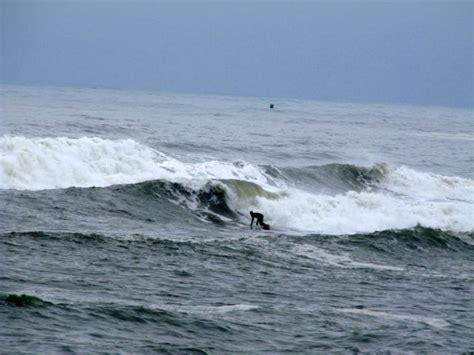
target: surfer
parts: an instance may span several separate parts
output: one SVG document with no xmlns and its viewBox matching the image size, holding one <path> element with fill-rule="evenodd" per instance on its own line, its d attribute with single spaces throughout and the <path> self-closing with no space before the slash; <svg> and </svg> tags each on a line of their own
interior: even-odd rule
<svg viewBox="0 0 474 355">
<path fill-rule="evenodd" d="M 250 226 L 252 230 L 254 219 L 256 219 L 256 226 L 260 225 L 262 229 L 269 230 L 270 228 L 271 227 L 267 224 L 263 222 L 264 216 L 263 214 L 256 212 L 250 211 L 250 214 L 252 218 Z"/>
</svg>

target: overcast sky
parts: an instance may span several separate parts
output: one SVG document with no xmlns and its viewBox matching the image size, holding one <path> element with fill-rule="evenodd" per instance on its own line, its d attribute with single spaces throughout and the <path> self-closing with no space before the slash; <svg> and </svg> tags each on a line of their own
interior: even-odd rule
<svg viewBox="0 0 474 355">
<path fill-rule="evenodd" d="M 90 1 L 0 0 L 1 46 L 1 82 L 155 90 L 176 92 L 307 98 L 334 101 L 406 103 L 474 107 L 474 54 L 474 1 L 250 1 Z"/>
</svg>

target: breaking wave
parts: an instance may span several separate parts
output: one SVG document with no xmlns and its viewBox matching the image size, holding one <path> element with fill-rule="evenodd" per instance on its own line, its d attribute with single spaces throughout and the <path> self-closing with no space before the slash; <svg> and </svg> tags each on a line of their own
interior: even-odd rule
<svg viewBox="0 0 474 355">
<path fill-rule="evenodd" d="M 474 228 L 474 181 L 457 177 L 449 177 L 414 170 L 405 166 L 395 167 L 380 163 L 370 167 L 341 164 L 295 168 L 253 165 L 243 162 L 224 162 L 215 160 L 200 162 L 184 162 L 131 140 L 112 140 L 97 138 L 31 138 L 7 136 L 0 138 L 0 188 L 25 190 L 58 189 L 72 187 L 84 188 L 90 194 L 91 187 L 103 186 L 92 193 L 98 196 L 105 190 L 113 192 L 127 202 L 128 196 L 143 199 L 143 203 L 130 204 L 121 209 L 133 217 L 141 214 L 136 208 L 149 208 L 145 200 L 155 200 L 155 208 L 165 209 L 172 204 L 204 221 L 220 224 L 248 224 L 248 210 L 262 211 L 274 230 L 285 232 L 327 234 L 356 234 L 387 230 L 408 229 L 418 226 L 456 232 L 472 232 Z"/>
<path fill-rule="evenodd" d="M 213 161 L 209 161 L 194 163 L 184 163 L 149 147 L 142 145 L 131 139 L 115 140 L 92 137 L 84 137 L 75 139 L 63 137 L 51 138 L 33 138 L 2 136 L 0 140 L 0 189 L 36 190 L 75 187 L 108 186 L 116 184 L 130 184 L 150 180 L 161 179 L 175 181 L 181 179 L 194 180 L 214 178 L 222 178 L 237 179 L 265 183 L 267 179 L 258 167 L 240 162 L 232 163 Z"/>
</svg>

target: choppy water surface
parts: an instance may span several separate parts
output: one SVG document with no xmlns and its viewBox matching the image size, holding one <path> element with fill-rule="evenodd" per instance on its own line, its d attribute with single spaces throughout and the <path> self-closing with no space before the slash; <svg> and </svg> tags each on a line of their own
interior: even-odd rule
<svg viewBox="0 0 474 355">
<path fill-rule="evenodd" d="M 474 206 L 474 136 L 472 111 L 432 107 L 362 105 L 274 99 L 275 109 L 268 109 L 269 99 L 175 95 L 105 90 L 1 86 L 0 153 L 0 337 L 3 352 L 165 352 L 175 353 L 378 351 L 451 352 L 473 350 Z M 263 212 L 272 231 L 250 230 L 249 210 Z"/>
</svg>

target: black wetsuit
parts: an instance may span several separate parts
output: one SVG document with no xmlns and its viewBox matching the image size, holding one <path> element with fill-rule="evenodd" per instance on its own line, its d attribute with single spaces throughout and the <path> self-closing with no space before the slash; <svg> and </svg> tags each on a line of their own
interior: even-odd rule
<svg viewBox="0 0 474 355">
<path fill-rule="evenodd" d="M 259 225 L 263 227 L 264 225 L 263 218 L 264 220 L 264 215 L 260 213 L 253 213 L 251 222 L 250 227 L 252 227 L 254 219 L 256 219 L 256 225 Z"/>
</svg>

